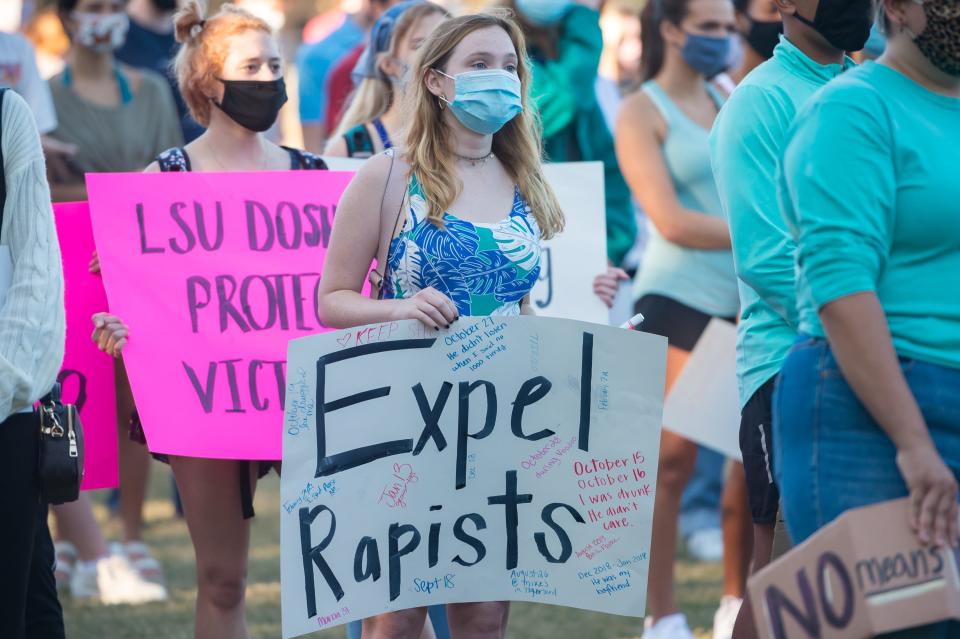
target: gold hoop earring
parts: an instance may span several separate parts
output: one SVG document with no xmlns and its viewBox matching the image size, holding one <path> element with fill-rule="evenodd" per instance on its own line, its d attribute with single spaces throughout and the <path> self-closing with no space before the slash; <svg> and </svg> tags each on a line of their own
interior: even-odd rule
<svg viewBox="0 0 960 639">
<path fill-rule="evenodd" d="M 445 108 L 444 104 L 446 100 L 446 96 L 442 93 L 440 97 L 438 99 L 438 104 L 441 111 L 445 109 Z"/>
</svg>

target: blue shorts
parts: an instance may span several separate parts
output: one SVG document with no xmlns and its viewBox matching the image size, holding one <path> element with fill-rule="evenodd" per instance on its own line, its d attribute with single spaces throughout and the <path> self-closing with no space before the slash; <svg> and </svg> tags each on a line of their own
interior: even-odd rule
<svg viewBox="0 0 960 639">
<path fill-rule="evenodd" d="M 774 469 L 781 493 L 783 511 L 793 543 L 798 544 L 847 510 L 909 495 L 908 490 L 895 462 L 896 450 L 892 442 L 866 410 L 847 383 L 827 342 L 822 339 L 801 337 L 792 350 L 781 371 L 774 400 Z M 948 467 L 960 478 L 960 371 L 912 359 L 901 358 L 901 366 L 908 384 L 921 409 L 936 447 Z M 950 622 L 889 636 L 944 638 L 960 637 L 960 623 Z"/>
</svg>

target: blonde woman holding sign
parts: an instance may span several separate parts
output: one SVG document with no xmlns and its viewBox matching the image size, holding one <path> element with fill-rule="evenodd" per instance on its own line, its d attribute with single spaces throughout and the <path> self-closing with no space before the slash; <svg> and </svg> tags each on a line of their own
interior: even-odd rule
<svg viewBox="0 0 960 639">
<path fill-rule="evenodd" d="M 266 22 L 228 3 L 215 15 L 205 20 L 197 0 L 193 0 L 175 17 L 177 40 L 183 44 L 175 63 L 179 86 L 194 118 L 208 129 L 205 134 L 185 147 L 166 150 L 146 171 L 152 172 L 208 171 L 212 172 L 306 170 L 326 168 L 321 159 L 308 153 L 271 144 L 262 134 L 273 125 L 286 97 L 279 46 Z M 186 518 L 196 554 L 198 589 L 194 635 L 206 639 L 242 639 L 248 636 L 245 618 L 245 589 L 253 494 L 257 479 L 267 473 L 275 463 L 176 457 L 162 458 L 171 464 L 183 502 Z M 103 313 L 93 317 L 96 328 L 93 337 L 102 350 L 118 357 L 128 340 L 128 327 L 118 318 Z"/>
<path fill-rule="evenodd" d="M 362 167 L 344 194 L 337 211 L 317 304 L 325 324 L 341 328 L 394 320 L 417 319 L 433 330 L 448 327 L 461 316 L 532 314 L 528 296 L 540 272 L 541 242 L 561 232 L 564 221 L 558 200 L 543 176 L 539 130 L 528 106 L 530 76 L 523 37 L 515 23 L 497 14 L 480 14 L 451 19 L 437 28 L 412 70 L 406 106 L 408 126 L 403 152 L 377 155 Z M 508 611 L 507 602 L 449 604 L 448 617 L 453 636 L 484 639 L 504 636 Z M 364 621 L 364 639 L 417 637 L 424 623 L 425 607 L 381 615 Z M 382 299 L 368 299 L 360 292 L 373 259 L 380 265 L 375 277 Z"/>
</svg>

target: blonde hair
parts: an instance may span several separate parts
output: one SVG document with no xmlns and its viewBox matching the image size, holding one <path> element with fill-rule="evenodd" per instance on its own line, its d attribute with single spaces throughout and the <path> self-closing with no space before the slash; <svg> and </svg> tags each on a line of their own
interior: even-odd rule
<svg viewBox="0 0 960 639">
<path fill-rule="evenodd" d="M 428 1 L 410 7 L 400 15 L 393 30 L 388 50 L 377 55 L 375 77 L 365 77 L 356 88 L 349 98 L 337 129 L 331 140 L 336 140 L 353 128 L 383 115 L 391 106 L 395 98 L 393 83 L 379 69 L 380 60 L 386 57 L 395 57 L 404 38 L 423 18 L 435 14 L 440 14 L 446 17 L 450 16 L 449 12 L 441 6 Z M 368 47 L 368 54 L 372 52 L 373 42 Z"/>
<path fill-rule="evenodd" d="M 258 30 L 272 35 L 272 31 L 265 21 L 231 3 L 223 4 L 218 12 L 208 19 L 204 19 L 204 9 L 199 0 L 188 0 L 185 6 L 174 17 L 176 41 L 182 44 L 176 56 L 173 66 L 180 91 L 194 119 L 203 126 L 209 125 L 211 105 L 208 95 L 216 85 L 216 78 L 222 73 L 223 65 L 228 54 L 227 38 L 249 30 Z"/>
<path fill-rule="evenodd" d="M 541 230 L 543 239 L 549 239 L 561 232 L 564 226 L 564 216 L 555 194 L 545 178 L 542 168 L 542 148 L 539 119 L 529 97 L 531 77 L 523 34 L 508 11 L 493 11 L 450 19 L 439 26 L 425 45 L 415 65 L 415 82 L 407 92 L 405 121 L 409 122 L 404 153 L 405 158 L 422 188 L 428 207 L 428 220 L 442 227 L 442 216 L 459 195 L 462 185 L 450 172 L 454 159 L 449 140 L 450 132 L 444 119 L 440 102 L 426 87 L 426 75 L 432 70 L 443 70 L 453 51 L 466 36 L 481 29 L 496 27 L 503 29 L 511 39 L 519 59 L 517 72 L 521 85 L 523 111 L 493 135 L 492 151 L 518 186 Z"/>
</svg>

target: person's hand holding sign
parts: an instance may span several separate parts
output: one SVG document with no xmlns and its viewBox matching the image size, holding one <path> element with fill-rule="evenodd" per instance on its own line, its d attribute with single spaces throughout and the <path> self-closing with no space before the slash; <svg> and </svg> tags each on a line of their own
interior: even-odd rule
<svg viewBox="0 0 960 639">
<path fill-rule="evenodd" d="M 117 317 L 108 313 L 95 313 L 92 318 L 95 328 L 91 339 L 98 345 L 99 349 L 115 357 L 119 357 L 127 341 L 129 329 L 125 323 Z"/>
<path fill-rule="evenodd" d="M 450 298 L 432 287 L 429 287 L 421 290 L 412 297 L 395 301 L 393 311 L 393 320 L 413 319 L 418 320 L 427 326 L 438 330 L 442 327 L 449 328 L 451 324 L 459 318 L 458 310 Z"/>
<path fill-rule="evenodd" d="M 604 303 L 608 308 L 612 308 L 621 282 L 630 280 L 629 276 L 626 272 L 619 268 L 609 266 L 607 271 L 596 276 L 593 283 L 593 288 L 594 292 Z"/>
<path fill-rule="evenodd" d="M 896 458 L 898 467 L 909 489 L 911 505 L 910 522 L 921 543 L 926 544 L 932 543 L 938 546 L 957 547 L 960 531 L 958 527 L 958 483 L 952 472 L 946 465 L 930 440 L 913 448 L 899 450 Z"/>
<path fill-rule="evenodd" d="M 99 258 L 97 250 L 93 251 L 91 260 L 88 267 L 90 273 L 96 274 L 100 274 L 100 263 Z"/>
</svg>

